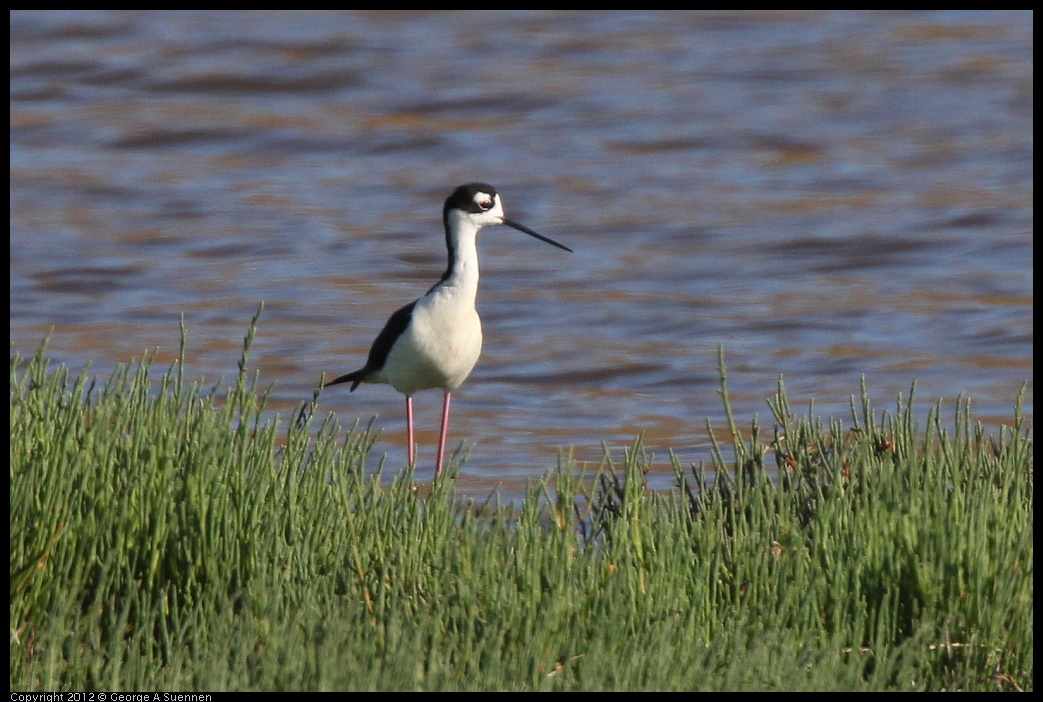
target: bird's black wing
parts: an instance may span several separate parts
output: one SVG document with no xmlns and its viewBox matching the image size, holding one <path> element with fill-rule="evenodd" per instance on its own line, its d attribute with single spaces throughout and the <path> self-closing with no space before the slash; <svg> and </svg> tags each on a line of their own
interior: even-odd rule
<svg viewBox="0 0 1043 702">
<path fill-rule="evenodd" d="M 371 373 L 383 368 L 391 349 L 395 342 L 410 324 L 416 301 L 413 301 L 393 313 L 371 347 L 367 361 L 363 368 L 339 377 L 325 384 L 324 387 L 347 382 L 352 382 L 350 390 L 353 391 Z"/>
</svg>

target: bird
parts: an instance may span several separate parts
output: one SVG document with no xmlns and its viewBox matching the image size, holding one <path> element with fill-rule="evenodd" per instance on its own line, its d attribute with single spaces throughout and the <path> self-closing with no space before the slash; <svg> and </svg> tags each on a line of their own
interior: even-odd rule
<svg viewBox="0 0 1043 702">
<path fill-rule="evenodd" d="M 421 390 L 440 389 L 444 394 L 435 476 L 442 474 L 452 393 L 467 379 L 479 359 L 482 347 L 481 321 L 475 306 L 479 280 L 477 233 L 486 226 L 501 225 L 509 227 L 571 253 L 571 249 L 505 216 L 501 195 L 488 183 L 474 182 L 458 186 L 445 201 L 442 214 L 449 263 L 442 277 L 421 297 L 395 311 L 375 339 L 363 367 L 324 383 L 323 388 L 349 382 L 351 393 L 362 383 L 387 384 L 406 397 L 408 465 L 414 469 L 416 458 L 413 421 L 413 395 Z"/>
</svg>

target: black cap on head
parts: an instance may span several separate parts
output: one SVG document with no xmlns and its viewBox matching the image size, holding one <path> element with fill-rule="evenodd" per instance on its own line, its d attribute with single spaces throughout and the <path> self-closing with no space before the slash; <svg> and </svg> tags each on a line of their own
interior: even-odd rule
<svg viewBox="0 0 1043 702">
<path fill-rule="evenodd" d="M 494 187 L 486 183 L 476 182 L 458 186 L 445 202 L 444 211 L 447 212 L 452 209 L 459 209 L 466 212 L 478 213 L 482 210 L 475 198 L 478 193 L 484 193 L 494 200 L 498 193 Z"/>
</svg>

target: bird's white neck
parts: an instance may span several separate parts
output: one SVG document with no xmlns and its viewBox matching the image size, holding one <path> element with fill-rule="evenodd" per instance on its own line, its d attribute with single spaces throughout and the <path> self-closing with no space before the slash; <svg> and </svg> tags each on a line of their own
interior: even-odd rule
<svg viewBox="0 0 1043 702">
<path fill-rule="evenodd" d="M 477 294 L 479 275 L 479 265 L 477 249 L 477 235 L 480 228 L 476 226 L 458 211 L 451 211 L 448 215 L 446 224 L 446 238 L 449 257 L 448 267 L 442 278 L 434 288 L 452 287 L 473 301 Z"/>
</svg>

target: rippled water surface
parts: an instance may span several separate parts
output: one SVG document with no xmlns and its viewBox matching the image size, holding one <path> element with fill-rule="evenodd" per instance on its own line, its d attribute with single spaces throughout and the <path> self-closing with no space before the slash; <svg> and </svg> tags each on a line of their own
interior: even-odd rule
<svg viewBox="0 0 1043 702">
<path fill-rule="evenodd" d="M 706 420 L 721 428 L 716 349 L 724 345 L 736 415 L 744 425 L 756 413 L 770 427 L 767 400 L 783 375 L 794 406 L 842 418 L 863 374 L 877 406 L 890 408 L 915 379 L 923 407 L 964 394 L 986 424 L 1010 423 L 1019 389 L 1027 382 L 1025 410 L 1032 414 L 1033 46 L 1031 13 L 309 13 L 13 12 L 11 16 L 11 353 L 31 354 L 46 334 L 54 360 L 100 373 L 155 349 L 163 366 L 176 357 L 181 314 L 188 328 L 187 377 L 231 381 L 248 323 L 260 300 L 266 302 L 251 359 L 263 386 L 274 382 L 271 409 L 284 417 L 327 375 L 356 369 L 390 312 L 424 292 L 445 269 L 441 203 L 456 184 L 483 179 L 501 190 L 509 216 L 575 249 L 570 255 L 500 226 L 481 233 L 484 357 L 455 398 L 450 442 L 470 450 L 460 486 L 481 495 L 497 484 L 509 495 L 556 463 L 562 449 L 596 462 L 606 445 L 615 457 L 641 431 L 668 486 L 667 449 L 687 463 L 709 460 Z M 347 423 L 376 416 L 382 435 L 372 461 L 396 470 L 405 461 L 403 399 L 387 386 L 328 389 L 320 404 Z M 417 396 L 422 477 L 431 473 L 441 395 Z"/>
</svg>

